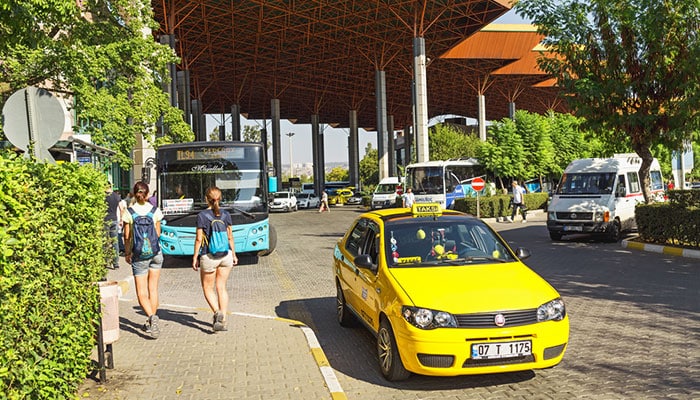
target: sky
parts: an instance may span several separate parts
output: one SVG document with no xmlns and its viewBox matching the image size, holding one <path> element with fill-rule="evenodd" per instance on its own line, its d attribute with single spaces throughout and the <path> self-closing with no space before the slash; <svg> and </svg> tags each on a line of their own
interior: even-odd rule
<svg viewBox="0 0 700 400">
<path fill-rule="evenodd" d="M 281 120 L 281 149 L 282 165 L 290 165 L 290 145 L 291 147 L 291 159 L 294 164 L 307 163 L 313 163 L 312 149 L 311 126 L 307 124 L 293 124 L 287 120 Z M 327 125 L 323 125 L 325 159 L 326 163 L 348 163 L 348 146 L 349 128 L 333 128 Z M 364 157 L 367 144 L 371 143 L 373 149 L 377 149 L 377 143 L 376 132 L 370 132 L 360 129 L 358 135 L 360 160 Z M 495 21 L 495 23 L 508 24 L 529 23 L 511 10 Z M 259 120 L 248 120 L 241 116 L 241 126 L 251 125 L 259 129 L 263 128 L 263 124 L 267 123 L 268 132 L 272 133 L 270 120 L 265 121 Z M 221 115 L 207 115 L 207 132 L 211 132 L 215 127 L 221 124 Z M 445 116 L 429 120 L 429 126 L 442 121 Z M 230 115 L 225 121 L 227 132 L 231 129 Z M 268 152 L 268 159 L 272 160 L 272 151 L 271 148 Z M 291 139 L 286 135 L 289 133 L 294 133 Z"/>
</svg>

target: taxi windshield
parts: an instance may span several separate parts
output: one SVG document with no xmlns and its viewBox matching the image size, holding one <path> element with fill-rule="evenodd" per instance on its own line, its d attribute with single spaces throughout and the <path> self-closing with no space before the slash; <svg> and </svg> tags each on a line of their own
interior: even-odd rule
<svg viewBox="0 0 700 400">
<path fill-rule="evenodd" d="M 422 217 L 385 222 L 385 250 L 387 265 L 391 267 L 462 265 L 487 262 L 510 262 L 515 261 L 506 244 L 501 241 L 482 221 L 462 216 L 443 216 L 438 218 Z"/>
</svg>

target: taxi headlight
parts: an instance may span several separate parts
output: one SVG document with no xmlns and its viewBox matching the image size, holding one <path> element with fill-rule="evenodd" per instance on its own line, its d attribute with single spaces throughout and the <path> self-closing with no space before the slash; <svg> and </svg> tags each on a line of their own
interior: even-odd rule
<svg viewBox="0 0 700 400">
<path fill-rule="evenodd" d="M 548 215 L 548 219 L 551 220 L 556 220 L 556 212 L 549 212 Z"/>
<path fill-rule="evenodd" d="M 542 305 L 538 307 L 537 312 L 537 316 L 538 322 L 549 321 L 549 320 L 558 321 L 562 320 L 566 314 L 564 302 L 561 298 L 558 298 Z"/>
<path fill-rule="evenodd" d="M 404 306 L 402 312 L 403 317 L 412 325 L 421 329 L 433 329 L 443 327 L 457 327 L 456 319 L 451 314 L 446 312 L 422 308 L 414 307 Z"/>
</svg>

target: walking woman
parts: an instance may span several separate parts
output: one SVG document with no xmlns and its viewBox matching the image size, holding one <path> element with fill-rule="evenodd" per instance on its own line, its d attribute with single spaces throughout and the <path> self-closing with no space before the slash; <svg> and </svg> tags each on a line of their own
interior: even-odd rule
<svg viewBox="0 0 700 400">
<path fill-rule="evenodd" d="M 134 186 L 133 190 L 135 202 L 127 207 L 122 215 L 123 233 L 125 244 L 125 258 L 127 263 L 131 264 L 134 278 L 138 302 L 148 318 L 143 328 L 154 339 L 158 338 L 160 333 L 159 319 L 156 314 L 159 306 L 158 286 L 160 274 L 163 262 L 163 255 L 159 245 L 159 239 L 161 231 L 161 221 L 163 217 L 162 211 L 148 202 L 149 187 L 145 182 L 137 182 Z"/>
<path fill-rule="evenodd" d="M 198 214 L 196 234 L 192 267 L 195 271 L 199 270 L 204 296 L 214 314 L 213 321 L 213 331 L 215 332 L 227 330 L 227 318 L 229 298 L 226 287 L 228 277 L 234 265 L 238 263 L 232 231 L 232 220 L 230 214 L 219 206 L 222 194 L 220 189 L 214 186 L 207 189 L 205 197 L 209 207 Z"/>
</svg>

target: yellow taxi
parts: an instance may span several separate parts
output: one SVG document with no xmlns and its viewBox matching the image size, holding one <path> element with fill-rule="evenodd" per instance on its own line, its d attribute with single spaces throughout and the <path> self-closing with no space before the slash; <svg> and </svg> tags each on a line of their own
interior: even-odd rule
<svg viewBox="0 0 700 400">
<path fill-rule="evenodd" d="M 329 193 L 329 204 L 332 205 L 338 205 L 338 204 L 342 205 L 346 203 L 349 198 L 353 196 L 353 190 L 346 188 L 341 189 L 332 189 Z"/>
<path fill-rule="evenodd" d="M 557 365 L 563 358 L 569 338 L 569 321 L 563 300 L 555 289 L 521 261 L 530 255 L 527 249 L 512 250 L 500 236 L 481 220 L 459 212 L 441 209 L 440 205 L 421 203 L 409 208 L 397 208 L 372 211 L 360 215 L 334 249 L 334 272 L 337 291 L 337 319 L 342 326 L 352 326 L 358 320 L 376 336 L 378 358 L 382 374 L 390 381 L 407 379 L 411 373 L 439 376 L 449 376 L 496 373 L 547 368 Z"/>
</svg>

